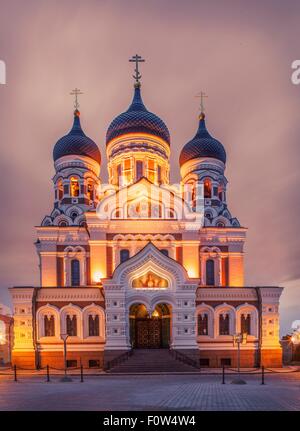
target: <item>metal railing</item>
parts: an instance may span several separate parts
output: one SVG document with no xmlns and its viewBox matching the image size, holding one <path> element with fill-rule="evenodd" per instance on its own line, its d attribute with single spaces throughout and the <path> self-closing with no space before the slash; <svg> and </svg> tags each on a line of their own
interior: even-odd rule
<svg viewBox="0 0 300 431">
<path fill-rule="evenodd" d="M 191 358 L 187 355 L 182 352 L 173 349 L 169 349 L 169 352 L 173 358 L 187 365 L 189 365 L 195 368 L 200 369 L 200 363 L 194 359 Z"/>
<path fill-rule="evenodd" d="M 119 365 L 127 360 L 132 356 L 133 352 L 132 348 L 131 350 L 125 352 L 121 354 L 115 358 L 107 362 L 105 367 L 105 371 L 107 371 Z"/>
</svg>

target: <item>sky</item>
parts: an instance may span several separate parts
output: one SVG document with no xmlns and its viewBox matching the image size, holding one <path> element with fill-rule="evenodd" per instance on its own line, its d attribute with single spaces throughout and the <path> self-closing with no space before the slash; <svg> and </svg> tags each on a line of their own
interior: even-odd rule
<svg viewBox="0 0 300 431">
<path fill-rule="evenodd" d="M 52 210 L 54 194 L 51 180 L 54 174 L 52 150 L 57 140 L 69 131 L 72 122 L 73 100 L 69 93 L 76 86 L 84 92 L 80 99 L 81 123 L 84 130 L 99 146 L 103 159 L 101 177 L 106 182 L 105 133 L 112 119 L 127 108 L 132 98 L 132 64 L 127 60 L 137 52 L 147 60 L 142 66 L 142 92 L 145 105 L 164 120 L 171 132 L 171 182 L 180 180 L 178 158 L 182 146 L 196 133 L 199 101 L 195 96 L 202 90 L 206 92 L 206 125 L 211 134 L 222 142 L 227 152 L 226 176 L 229 181 L 227 194 L 230 212 L 248 229 L 246 247 L 246 285 L 279 285 L 285 287 L 281 302 L 281 333 L 288 333 L 293 320 L 300 319 L 299 211 L 300 157 L 299 145 L 300 129 L 299 113 L 300 87 L 291 83 L 291 63 L 300 57 L 300 3 L 296 1 L 238 1 L 164 0 L 154 1 L 48 0 L 0 1 L 0 60 L 6 61 L 7 83 L 0 86 L 0 197 L 1 242 L 0 253 L 0 301 L 9 304 L 8 287 L 16 285 L 39 285 L 38 261 L 34 246 L 36 225 Z"/>
</svg>

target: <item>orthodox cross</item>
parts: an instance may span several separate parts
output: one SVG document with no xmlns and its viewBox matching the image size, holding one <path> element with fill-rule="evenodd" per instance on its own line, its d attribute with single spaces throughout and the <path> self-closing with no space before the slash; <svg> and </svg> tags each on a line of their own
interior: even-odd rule
<svg viewBox="0 0 300 431">
<path fill-rule="evenodd" d="M 74 95 L 75 96 L 74 107 L 77 111 L 79 107 L 78 96 L 84 94 L 79 90 L 81 89 L 76 88 L 75 89 L 71 91 L 70 95 Z"/>
<path fill-rule="evenodd" d="M 199 94 L 194 97 L 199 97 L 200 99 L 200 113 L 204 113 L 205 109 L 204 104 L 204 98 L 207 98 L 208 97 L 205 93 L 201 91 L 200 94 Z"/>
<path fill-rule="evenodd" d="M 145 60 L 140 56 L 136 54 L 134 57 L 133 55 L 131 59 L 129 59 L 129 62 L 134 62 L 135 64 L 135 70 L 134 68 L 135 73 L 133 76 L 136 82 L 136 85 L 140 85 L 140 80 L 142 75 L 140 73 L 138 67 L 140 62 L 145 62 Z"/>
</svg>

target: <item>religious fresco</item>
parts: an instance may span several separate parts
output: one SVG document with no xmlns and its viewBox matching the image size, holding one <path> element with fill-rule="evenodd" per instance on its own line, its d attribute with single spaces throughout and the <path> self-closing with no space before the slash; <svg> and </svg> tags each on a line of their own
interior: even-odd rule
<svg viewBox="0 0 300 431">
<path fill-rule="evenodd" d="M 150 271 L 144 275 L 133 280 L 132 285 L 133 288 L 167 288 L 168 286 L 168 281 L 165 279 L 154 273 Z"/>
</svg>

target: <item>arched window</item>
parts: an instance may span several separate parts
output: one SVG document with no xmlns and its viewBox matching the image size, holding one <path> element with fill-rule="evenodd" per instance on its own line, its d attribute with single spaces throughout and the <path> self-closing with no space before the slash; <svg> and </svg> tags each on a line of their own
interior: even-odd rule
<svg viewBox="0 0 300 431">
<path fill-rule="evenodd" d="M 165 256 L 169 256 L 169 251 L 166 249 L 161 249 L 161 251 L 160 249 L 161 253 L 165 255 Z"/>
<path fill-rule="evenodd" d="M 70 182 L 70 193 L 72 197 L 78 197 L 79 195 L 79 183 L 77 178 L 75 177 L 71 177 Z"/>
<path fill-rule="evenodd" d="M 223 190 L 222 186 L 219 186 L 218 189 L 218 197 L 221 202 L 223 199 Z"/>
<path fill-rule="evenodd" d="M 94 199 L 94 187 L 93 183 L 89 182 L 87 185 L 87 196 L 90 201 L 93 201 Z"/>
<path fill-rule="evenodd" d="M 66 323 L 67 335 L 72 336 L 77 336 L 77 316 L 75 315 L 67 315 L 66 319 Z"/>
<path fill-rule="evenodd" d="M 68 226 L 68 222 L 64 220 L 60 221 L 58 225 L 61 227 L 67 227 Z"/>
<path fill-rule="evenodd" d="M 208 315 L 206 314 L 199 314 L 198 317 L 198 334 L 199 336 L 208 335 Z"/>
<path fill-rule="evenodd" d="M 6 326 L 4 322 L 2 321 L 0 321 L 0 333 L 3 337 L 3 340 L 7 339 L 6 338 Z"/>
<path fill-rule="evenodd" d="M 215 285 L 215 280 L 214 265 L 214 261 L 211 259 L 210 259 L 206 261 L 206 285 L 212 286 Z"/>
<path fill-rule="evenodd" d="M 157 168 L 157 178 L 158 184 L 161 184 L 162 180 L 162 170 L 160 165 L 158 165 Z"/>
<path fill-rule="evenodd" d="M 80 286 L 80 263 L 78 259 L 73 259 L 71 262 L 71 286 Z"/>
<path fill-rule="evenodd" d="M 142 178 L 143 174 L 143 162 L 139 160 L 137 161 L 136 162 L 136 179 L 137 181 Z"/>
<path fill-rule="evenodd" d="M 45 315 L 44 318 L 44 336 L 46 337 L 50 337 L 55 336 L 55 322 L 54 317 L 53 315 L 49 316 L 50 315 Z"/>
<path fill-rule="evenodd" d="M 60 200 L 62 199 L 64 194 L 63 183 L 61 179 L 60 179 L 57 184 L 58 195 L 58 199 Z"/>
<path fill-rule="evenodd" d="M 122 263 L 128 260 L 130 256 L 129 250 L 127 249 L 124 249 L 120 250 L 120 263 Z"/>
<path fill-rule="evenodd" d="M 121 177 L 122 173 L 122 169 L 121 164 L 118 164 L 116 170 L 116 183 L 118 186 L 122 185 Z"/>
<path fill-rule="evenodd" d="M 219 317 L 219 335 L 229 335 L 230 333 L 229 318 L 229 314 L 220 314 Z"/>
<path fill-rule="evenodd" d="M 155 164 L 154 160 L 150 159 L 149 161 L 148 159 L 148 180 L 153 183 L 155 182 Z"/>
<path fill-rule="evenodd" d="M 204 182 L 204 198 L 211 198 L 212 187 L 211 186 L 211 181 L 209 179 L 205 179 Z"/>
<path fill-rule="evenodd" d="M 251 334 L 251 315 L 249 314 L 242 314 L 241 317 L 241 333 L 245 333 L 249 335 Z"/>
<path fill-rule="evenodd" d="M 75 211 L 73 211 L 70 215 L 71 218 L 74 223 L 75 218 L 78 216 L 78 213 Z"/>
<path fill-rule="evenodd" d="M 97 315 L 89 315 L 89 321 L 88 319 L 89 327 L 89 336 L 99 336 L 99 316 Z"/>
</svg>

